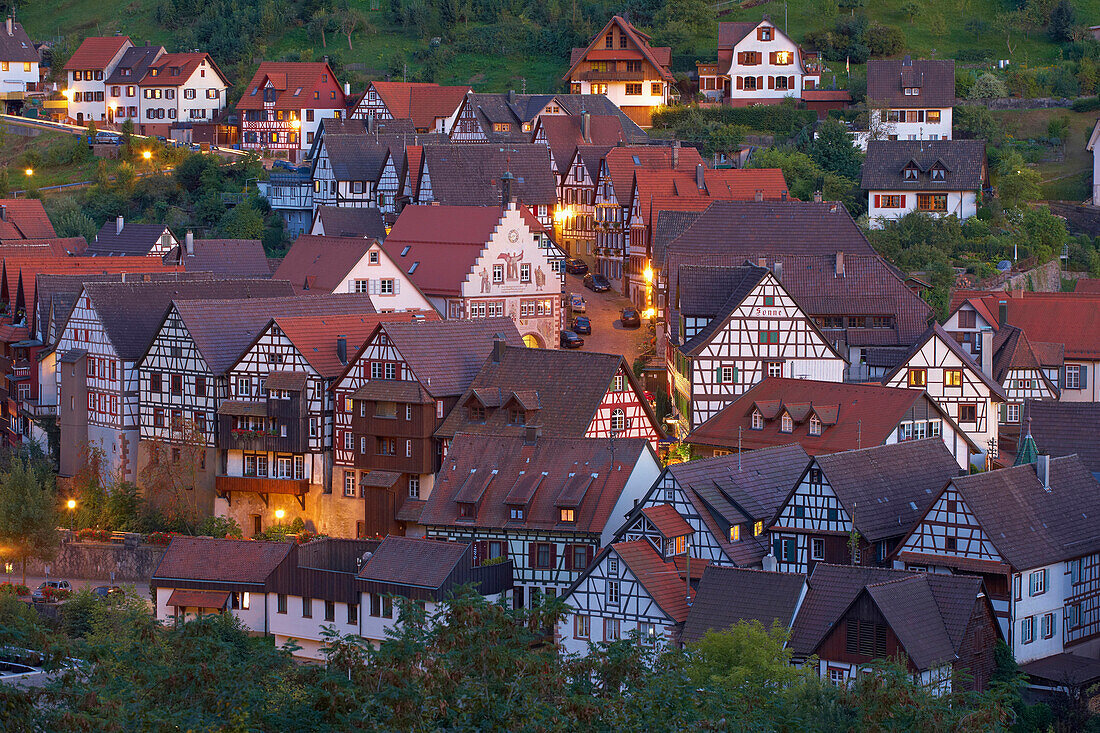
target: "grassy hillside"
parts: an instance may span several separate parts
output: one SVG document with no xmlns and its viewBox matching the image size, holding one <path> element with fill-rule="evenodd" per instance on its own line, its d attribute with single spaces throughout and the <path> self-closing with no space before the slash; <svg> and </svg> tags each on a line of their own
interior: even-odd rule
<svg viewBox="0 0 1100 733">
<path fill-rule="evenodd" d="M 250 43 L 246 53 L 233 54 L 239 58 L 219 58 L 218 43 L 210 42 L 216 59 L 238 84 L 260 59 L 317 59 L 327 54 L 345 69 L 343 75 L 355 84 L 383 76 L 468 84 L 485 91 L 526 88 L 540 91 L 561 88 L 560 78 L 566 67 L 569 44 L 592 35 L 609 14 L 629 8 L 638 24 L 654 30 L 656 43 L 675 42 L 674 64 L 683 71 L 691 68 L 695 59 L 712 56 L 715 20 L 756 20 L 766 13 L 799 41 L 809 32 L 831 28 L 836 18 L 854 12 L 903 31 L 908 52 L 916 56 L 946 58 L 984 54 L 990 59 L 1009 58 L 1017 65 L 1049 64 L 1059 58 L 1060 48 L 1039 28 L 1009 34 L 1013 50 L 1010 55 L 1005 32 L 993 29 L 998 18 L 1015 6 L 1015 0 L 938 0 L 934 3 L 868 0 L 858 9 L 837 8 L 837 0 L 776 0 L 744 10 L 735 4 L 717 19 L 712 4 L 699 0 L 591 0 L 571 5 L 572 0 L 543 0 L 536 6 L 471 0 L 463 17 L 441 26 L 439 47 L 434 47 L 423 22 L 394 23 L 391 3 L 405 2 L 410 14 L 420 12 L 435 26 L 443 15 L 462 14 L 455 0 L 375 0 L 373 11 L 371 0 L 280 0 L 271 31 Z M 181 43 L 206 39 L 209 34 L 171 29 L 158 18 L 158 8 L 172 1 L 180 5 L 188 0 L 52 0 L 19 6 L 18 15 L 35 40 L 120 32 L 179 51 Z M 362 17 L 366 25 L 352 34 L 352 49 L 339 31 L 326 34 L 327 47 L 322 47 L 319 34 L 309 20 L 315 17 L 314 6 L 350 8 Z M 1075 0 L 1078 25 L 1100 24 L 1100 0 Z M 196 0 L 186 22 L 202 23 L 204 2 Z M 484 48 L 495 33 L 504 39 L 497 51 Z M 832 62 L 832 70 L 844 84 L 844 63 Z M 694 21 L 670 24 L 667 17 L 680 18 L 695 11 Z M 967 20 L 984 20 L 989 27 L 967 30 Z M 499 23 L 476 22 L 497 11 Z M 861 0 L 839 0 L 843 6 Z M 524 38 L 509 46 L 507 39 Z"/>
</svg>

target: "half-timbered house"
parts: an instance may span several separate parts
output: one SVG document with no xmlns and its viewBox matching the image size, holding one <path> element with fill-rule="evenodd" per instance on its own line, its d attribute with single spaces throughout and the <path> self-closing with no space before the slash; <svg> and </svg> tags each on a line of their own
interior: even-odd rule
<svg viewBox="0 0 1100 733">
<path fill-rule="evenodd" d="M 264 61 L 244 89 L 237 107 L 241 122 L 241 147 L 246 150 L 269 151 L 273 154 L 288 157 L 291 162 L 300 162 L 311 145 L 322 119 L 342 118 L 346 110 L 345 95 L 327 62 L 270 62 Z"/>
<path fill-rule="evenodd" d="M 173 298 L 201 299 L 205 298 L 238 299 L 287 295 L 291 292 L 286 282 L 267 280 L 221 280 L 189 275 L 187 279 L 100 283 L 90 282 L 82 286 L 56 344 L 56 353 L 65 356 L 66 366 L 55 371 L 61 433 L 59 464 L 61 475 L 73 476 L 84 467 L 89 447 L 102 451 L 101 468 L 105 476 L 115 476 L 134 483 L 138 478 L 139 403 L 137 362 Z M 161 383 L 163 390 L 171 389 L 173 384 Z"/>
<path fill-rule="evenodd" d="M 569 256 L 591 258 L 594 252 L 596 236 L 594 215 L 595 207 L 596 183 L 604 157 L 611 148 L 598 145 L 577 145 L 571 158 L 561 164 L 558 181 L 558 209 L 555 215 L 555 233 L 564 252 Z"/>
<path fill-rule="evenodd" d="M 994 647 L 1001 637 L 982 581 L 978 578 L 931 574 L 820 563 L 807 581 L 808 588 L 792 625 L 788 646 L 800 664 L 812 658 L 815 670 L 822 678 L 838 686 L 848 686 L 876 660 L 898 659 L 917 683 L 937 695 L 961 691 L 953 687 L 961 672 L 966 682 L 963 689 L 985 691 L 995 670 Z"/>
<path fill-rule="evenodd" d="M 388 164 L 391 175 L 396 176 L 391 157 L 391 145 L 365 132 L 350 134 L 330 132 L 326 125 L 322 133 L 315 138 L 310 157 L 310 171 L 313 182 L 313 207 L 328 206 L 351 208 L 378 207 L 378 185 Z"/>
<path fill-rule="evenodd" d="M 847 363 L 781 283 L 781 278 L 766 268 L 750 265 L 735 267 L 684 266 L 679 268 L 676 298 L 669 320 L 670 329 L 666 356 L 671 394 L 683 434 L 706 421 L 766 376 L 841 382 Z"/>
<path fill-rule="evenodd" d="M 435 433 L 446 444 L 460 434 L 501 435 L 523 436 L 529 427 L 537 429 L 541 435 L 566 438 L 643 438 L 655 449 L 663 434 L 653 410 L 625 359 L 621 355 L 516 347 L 498 342 L 471 383 Z M 562 378 L 568 379 L 568 389 L 562 389 Z"/>
<path fill-rule="evenodd" d="M 577 116 L 586 112 L 594 116 L 615 116 L 621 118 L 624 129 L 633 130 L 635 135 L 642 131 L 616 104 L 603 94 L 520 94 L 510 91 L 506 93 L 468 93 L 460 106 L 455 122 L 447 132 L 454 142 L 495 143 L 523 143 L 530 142 L 538 120 L 552 116 Z"/>
<path fill-rule="evenodd" d="M 389 252 L 377 240 L 360 237 L 316 236 L 302 234 L 293 244 L 274 275 L 275 279 L 289 280 L 294 288 L 304 293 L 353 293 L 368 294 L 378 312 L 400 312 L 411 311 L 434 312 L 434 306 L 417 286 L 413 278 L 396 263 Z"/>
<path fill-rule="evenodd" d="M 646 540 L 613 543 L 603 550 L 564 595 L 569 611 L 558 624 L 556 635 L 562 648 L 569 653 L 586 654 L 590 644 L 617 641 L 634 637 L 643 645 L 662 647 L 677 643 L 707 561 L 691 558 L 687 550 L 662 555 Z"/>
<path fill-rule="evenodd" d="M 717 62 L 699 62 L 699 91 L 710 99 L 738 106 L 757 104 L 776 104 L 786 98 L 802 99 L 804 91 L 817 89 L 820 85 L 821 64 L 818 54 L 806 52 L 765 15 L 760 22 L 722 22 L 718 24 Z"/>
<path fill-rule="evenodd" d="M 362 344 L 381 322 L 414 319 L 412 314 L 352 314 L 273 318 L 228 370 L 229 397 L 219 405 L 216 439 L 220 465 L 215 482 L 217 497 L 215 513 L 234 519 L 241 527 L 257 532 L 282 510 L 286 517 L 300 516 L 307 526 L 327 535 L 348 536 L 342 501 L 332 492 L 333 382 L 348 365 L 348 344 Z"/>
<path fill-rule="evenodd" d="M 810 458 L 798 444 L 746 452 L 735 456 L 724 456 L 668 465 L 644 497 L 632 511 L 616 534 L 619 541 L 647 540 L 658 550 L 681 534 L 671 534 L 667 527 L 679 525 L 667 514 L 671 508 L 691 530 L 689 539 L 693 557 L 699 557 L 711 564 L 745 567 L 760 567 L 769 550 L 766 528 L 787 496 L 789 490 L 805 469 Z"/>
<path fill-rule="evenodd" d="M 159 320 L 142 355 L 136 361 L 140 398 L 138 471 L 151 466 L 148 482 L 139 482 L 155 495 L 159 487 L 151 486 L 167 460 L 184 464 L 170 475 L 186 475 L 186 501 L 202 515 L 214 512 L 217 472 L 225 473 L 218 456 L 218 411 L 223 401 L 230 398 L 229 369 L 275 317 L 319 317 L 346 314 L 368 315 L 375 312 L 368 296 L 343 294 L 254 298 L 242 300 L 175 300 Z M 151 500 L 164 502 L 174 497 L 150 495 Z"/>
<path fill-rule="evenodd" d="M 1060 395 L 1056 382 L 1048 373 L 1051 369 L 1042 362 L 1053 361 L 1050 356 L 1060 353 L 1061 349 L 1053 349 L 1047 344 L 1041 344 L 1034 349 L 1023 329 L 1002 323 L 992 340 L 993 355 L 991 376 L 1004 390 L 1006 401 L 1000 405 L 999 424 L 999 439 L 1006 449 L 1010 449 L 1013 432 L 1019 437 L 1022 424 L 1022 412 L 1026 401 L 1057 401 Z"/>
<path fill-rule="evenodd" d="M 954 216 L 961 221 L 976 216 L 982 193 L 990 185 L 984 140 L 957 140 L 945 139 L 928 141 L 876 140 L 868 142 L 862 172 L 861 187 L 867 193 L 869 226 L 880 229 L 886 221 L 897 220 L 914 211 L 937 217 Z"/>
<path fill-rule="evenodd" d="M 678 96 L 673 85 L 674 79 L 670 70 L 671 48 L 650 46 L 650 36 L 638 29 L 622 16 L 615 15 L 593 38 L 587 47 L 572 49 L 569 69 L 562 78 L 570 84 L 570 91 L 575 94 L 600 94 L 608 97 L 639 125 L 650 126 L 653 111 Z"/>
<path fill-rule="evenodd" d="M 501 557 L 510 558 L 514 564 L 513 606 L 520 608 L 534 602 L 540 592 L 558 595 L 573 584 L 602 548 L 612 542 L 615 527 L 656 478 L 660 470 L 656 455 L 645 439 L 604 439 L 539 437 L 533 427 L 523 436 L 456 435 L 419 519 L 429 538 L 475 543 L 475 564 Z"/>
<path fill-rule="evenodd" d="M 507 206 L 411 206 L 405 207 L 382 246 L 445 319 L 477 319 L 506 316 L 512 318 L 528 346 L 557 348 L 563 320 L 561 298 L 564 272 L 558 265 L 561 254 L 532 213 L 506 196 Z"/>
<path fill-rule="evenodd" d="M 974 460 L 981 462 L 995 460 L 997 453 L 997 427 L 998 405 L 1007 401 L 1001 386 L 937 323 L 933 323 L 923 337 L 900 363 L 883 377 L 882 383 L 888 386 L 922 389 L 945 410 L 955 423 L 982 451 Z"/>
<path fill-rule="evenodd" d="M 1076 455 L 1054 458 L 1039 454 L 1035 463 L 952 479 L 944 485 L 897 550 L 896 561 L 909 569 L 981 576 L 985 581 L 1003 632 L 1017 660 L 1022 663 L 1071 651 L 1094 657 L 1100 641 L 1100 540 L 1095 530 L 1095 518 L 1100 510 L 1100 486 Z"/>
<path fill-rule="evenodd" d="M 940 439 L 925 439 L 813 457 L 768 526 L 776 569 L 787 572 L 811 573 L 818 562 L 843 564 L 884 565 L 907 532 L 926 512 L 938 490 L 961 472 L 959 465 Z"/>
<path fill-rule="evenodd" d="M 351 119 L 370 119 L 374 121 L 399 120 L 410 120 L 415 132 L 447 132 L 453 125 L 466 94 L 472 90 L 467 86 L 443 86 L 433 83 L 419 83 L 388 81 L 370 81 L 361 97 L 351 105 L 349 115 Z"/>
<path fill-rule="evenodd" d="M 754 386 L 690 433 L 687 439 L 696 454 L 717 455 L 798 442 L 811 456 L 939 436 L 962 468 L 967 468 L 978 449 L 941 406 L 921 389 L 894 388 L 877 385 L 828 382 L 785 378 L 768 378 Z"/>
<path fill-rule="evenodd" d="M 339 535 L 378 536 L 421 533 L 415 524 L 425 499 L 430 495 L 443 454 L 434 433 L 479 370 L 498 340 L 517 347 L 523 343 L 511 319 L 495 318 L 475 321 L 418 319 L 408 322 L 384 322 L 369 336 L 334 383 L 334 502 L 343 502 L 341 513 L 347 519 Z"/>
<path fill-rule="evenodd" d="M 86 250 L 87 256 L 142 256 L 163 257 L 179 244 L 178 240 L 168 227 L 158 224 L 125 223 L 124 217 L 120 215 L 113 221 L 106 221 Z"/>
<path fill-rule="evenodd" d="M 953 138 L 953 108 L 956 102 L 954 60 L 914 60 L 907 55 L 900 59 L 876 59 L 867 61 L 867 106 L 871 114 L 878 117 L 875 126 L 879 134 L 890 140 L 949 140 Z M 856 136 L 861 142 L 866 137 Z"/>
</svg>

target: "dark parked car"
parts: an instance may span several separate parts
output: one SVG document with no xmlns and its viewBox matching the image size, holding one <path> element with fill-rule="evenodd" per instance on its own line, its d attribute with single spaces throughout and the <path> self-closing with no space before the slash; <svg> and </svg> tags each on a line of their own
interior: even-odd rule
<svg viewBox="0 0 1100 733">
<path fill-rule="evenodd" d="M 112 145 L 118 145 L 122 143 L 122 136 L 116 133 L 109 131 L 96 131 L 95 136 L 88 140 L 89 144 Z"/>
<path fill-rule="evenodd" d="M 590 335 L 592 332 L 590 319 L 585 316 L 577 316 L 572 320 L 571 330 L 577 334 Z"/>
<path fill-rule="evenodd" d="M 604 275 L 588 272 L 583 279 L 583 283 L 585 287 L 596 292 L 604 292 L 610 290 L 611 286 L 609 281 Z"/>
<path fill-rule="evenodd" d="M 568 273 L 582 275 L 588 273 L 589 269 L 586 263 L 582 260 L 578 258 L 567 258 L 565 261 L 565 268 Z"/>
<path fill-rule="evenodd" d="M 628 327 L 633 328 L 640 327 L 641 321 L 639 313 L 635 308 L 627 307 L 621 311 L 620 321 L 623 327 Z"/>
<path fill-rule="evenodd" d="M 560 337 L 560 346 L 563 348 L 578 348 L 584 345 L 584 340 L 575 332 L 568 330 L 562 330 Z"/>
<path fill-rule="evenodd" d="M 108 600 L 117 596 L 121 596 L 122 592 L 121 588 L 117 586 L 99 586 L 91 589 L 91 593 L 100 600 Z"/>
</svg>

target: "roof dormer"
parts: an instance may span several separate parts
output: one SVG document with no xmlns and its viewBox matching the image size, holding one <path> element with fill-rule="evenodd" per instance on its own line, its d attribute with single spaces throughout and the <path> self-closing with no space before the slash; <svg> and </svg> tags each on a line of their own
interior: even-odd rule
<svg viewBox="0 0 1100 733">
<path fill-rule="evenodd" d="M 555 506 L 559 511 L 559 522 L 566 524 L 575 524 L 580 506 L 588 489 L 598 474 L 594 473 L 571 473 L 565 482 L 555 501 Z"/>
<path fill-rule="evenodd" d="M 902 178 L 906 181 L 916 181 L 918 178 L 921 170 L 916 161 L 910 160 L 902 170 Z"/>
<path fill-rule="evenodd" d="M 529 508 L 539 487 L 547 476 L 547 472 L 531 473 L 521 472 L 504 500 L 509 510 L 509 521 L 526 521 Z"/>
<path fill-rule="evenodd" d="M 454 499 L 458 506 L 460 521 L 475 521 L 477 516 L 485 491 L 498 472 L 496 469 L 488 470 L 475 468 L 471 470 L 469 474 L 456 494 Z"/>
<path fill-rule="evenodd" d="M 930 170 L 930 177 L 933 182 L 942 182 L 946 180 L 946 175 L 949 171 L 948 167 L 942 162 L 944 161 L 938 159 Z"/>
</svg>

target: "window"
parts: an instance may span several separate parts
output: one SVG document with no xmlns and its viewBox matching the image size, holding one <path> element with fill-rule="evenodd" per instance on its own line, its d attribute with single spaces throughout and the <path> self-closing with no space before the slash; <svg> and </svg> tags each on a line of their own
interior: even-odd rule
<svg viewBox="0 0 1100 733">
<path fill-rule="evenodd" d="M 170 386 L 171 394 L 176 395 L 182 395 L 183 389 L 183 379 L 182 375 L 176 374 L 170 375 Z"/>
<path fill-rule="evenodd" d="M 251 396 L 251 392 L 252 382 L 250 377 L 237 377 L 237 397 L 246 397 Z"/>
<path fill-rule="evenodd" d="M 393 295 L 395 291 L 394 279 L 380 279 L 380 295 Z"/>
<path fill-rule="evenodd" d="M 729 536 L 730 542 L 738 542 L 740 539 L 741 529 L 740 525 L 735 524 L 730 526 L 729 532 Z"/>
<path fill-rule="evenodd" d="M 281 594 L 277 594 L 277 613 L 282 614 L 287 614 L 287 598 L 286 594 L 279 593 Z"/>
<path fill-rule="evenodd" d="M 1065 625 L 1067 629 L 1070 629 L 1078 627 L 1080 623 L 1080 607 L 1078 604 L 1066 605 L 1066 616 Z"/>
<path fill-rule="evenodd" d="M 977 406 L 973 403 L 958 404 L 958 422 L 963 423 L 977 423 L 977 416 L 976 418 Z"/>
<path fill-rule="evenodd" d="M 941 121 L 941 111 L 937 109 L 935 110 L 927 110 L 925 113 L 925 119 L 927 123 L 935 124 L 939 124 Z"/>
<path fill-rule="evenodd" d="M 569 550 L 572 554 L 572 569 L 579 570 L 586 568 L 588 564 L 588 547 L 584 545 L 572 545 Z"/>
<path fill-rule="evenodd" d="M 939 166 L 936 166 L 931 169 L 931 180 L 934 181 L 943 182 L 945 179 L 945 169 Z"/>
<path fill-rule="evenodd" d="M 610 606 L 618 606 L 620 602 L 620 581 L 616 580 L 607 582 L 607 604 Z"/>
<path fill-rule="evenodd" d="M 890 208 L 892 209 L 903 208 L 903 196 L 899 195 L 875 195 L 878 208 Z"/>
<path fill-rule="evenodd" d="M 914 181 L 918 179 L 919 170 L 915 164 L 908 164 L 903 170 L 903 179 L 907 181 Z"/>
<path fill-rule="evenodd" d="M 619 619 L 604 618 L 604 641 L 617 641 L 621 639 L 621 628 Z"/>
<path fill-rule="evenodd" d="M 335 602 L 326 600 L 324 604 L 325 612 L 325 622 L 335 622 Z"/>
<path fill-rule="evenodd" d="M 486 414 L 485 408 L 480 405 L 471 405 L 469 408 L 469 418 L 471 422 L 485 422 Z"/>
<path fill-rule="evenodd" d="M 638 623 L 638 630 L 642 643 L 654 646 L 657 644 L 659 639 L 657 631 L 656 625 L 652 623 Z"/>
<path fill-rule="evenodd" d="M 611 386 L 611 391 L 616 392 L 620 392 L 624 391 L 625 387 L 625 382 L 623 374 L 616 374 L 613 378 Z"/>
<path fill-rule="evenodd" d="M 779 330 L 760 330 L 758 334 L 758 343 L 763 344 L 779 344 Z"/>
<path fill-rule="evenodd" d="M 887 628 L 885 625 L 850 617 L 846 623 L 846 651 L 850 654 L 857 654 L 867 657 L 886 657 Z"/>
<path fill-rule="evenodd" d="M 392 597 L 371 593 L 371 605 L 370 616 L 378 618 L 393 618 L 393 602 Z"/>
<path fill-rule="evenodd" d="M 560 521 L 564 523 L 575 523 L 575 510 L 570 508 L 561 508 L 560 511 Z"/>
<path fill-rule="evenodd" d="M 358 620 L 358 604 L 352 603 L 347 604 L 347 624 L 356 624 Z"/>
<path fill-rule="evenodd" d="M 397 411 L 397 403 L 388 401 L 376 401 L 375 406 L 374 417 L 391 418 L 396 419 Z"/>
<path fill-rule="evenodd" d="M 150 374 L 150 391 L 154 393 L 159 393 L 163 391 L 162 374 L 155 372 Z"/>
<path fill-rule="evenodd" d="M 820 436 L 822 423 L 821 422 L 816 415 L 810 417 L 809 428 L 809 435 L 814 436 Z"/>
<path fill-rule="evenodd" d="M 547 543 L 536 543 L 535 560 L 535 568 L 551 568 L 551 545 Z"/>
<path fill-rule="evenodd" d="M 761 27 L 758 34 L 759 36 L 759 40 L 766 41 L 772 40 L 772 27 Z"/>
<path fill-rule="evenodd" d="M 396 438 L 388 438 L 378 437 L 376 440 L 376 454 L 383 456 L 392 456 L 396 455 Z"/>
<path fill-rule="evenodd" d="M 522 409 L 514 408 L 509 411 L 509 424 L 514 425 L 524 425 L 526 422 L 526 412 Z"/>
<path fill-rule="evenodd" d="M 642 95 L 642 83 L 627 83 L 625 86 L 625 94 L 633 96 L 634 95 Z"/>
<path fill-rule="evenodd" d="M 621 408 L 617 408 L 611 413 L 610 428 L 612 432 L 620 432 L 624 430 L 626 426 L 625 413 Z"/>
<path fill-rule="evenodd" d="M 1029 596 L 1036 596 L 1045 593 L 1046 589 L 1046 577 L 1047 573 L 1046 569 L 1042 569 L 1029 574 Z"/>
<path fill-rule="evenodd" d="M 1046 613 L 1041 618 L 1041 634 L 1043 639 L 1049 639 L 1054 636 L 1056 628 L 1055 613 Z"/>
<path fill-rule="evenodd" d="M 751 428 L 754 430 L 762 430 L 764 426 L 764 420 L 762 414 L 758 410 L 754 410 L 752 414 L 751 421 Z"/>
<path fill-rule="evenodd" d="M 1020 422 L 1020 404 L 1008 404 L 1005 410 L 1006 418 L 1006 422 L 1014 424 Z"/>
<path fill-rule="evenodd" d="M 588 639 L 590 636 L 590 616 L 586 615 L 578 614 L 574 616 L 574 638 L 581 639 Z"/>
<path fill-rule="evenodd" d="M 913 387 L 925 387 L 927 384 L 927 370 L 922 368 L 916 369 L 912 368 L 908 370 L 908 386 Z"/>
<path fill-rule="evenodd" d="M 520 263 L 520 282 L 527 283 L 531 282 L 531 267 L 530 263 Z"/>
<path fill-rule="evenodd" d="M 344 470 L 344 495 L 347 497 L 355 497 L 356 493 L 355 480 L 355 472 L 350 470 Z"/>
<path fill-rule="evenodd" d="M 962 371 L 959 369 L 949 369 L 945 371 L 945 386 L 952 387 L 962 387 Z"/>
<path fill-rule="evenodd" d="M 767 362 L 765 366 L 765 370 L 768 377 L 773 377 L 778 378 L 783 376 L 783 362 Z"/>
<path fill-rule="evenodd" d="M 1015 600 L 1018 601 L 1022 599 L 1021 582 L 1021 576 L 1017 574 L 1013 576 L 1013 595 Z"/>
<path fill-rule="evenodd" d="M 763 521 L 756 521 L 753 526 L 753 535 L 758 536 L 762 534 L 764 530 Z"/>
<path fill-rule="evenodd" d="M 951 551 L 957 551 L 957 538 L 953 536 L 947 536 L 945 539 L 945 546 L 946 550 Z"/>
<path fill-rule="evenodd" d="M 522 507 L 515 506 L 510 508 L 510 520 L 523 521 L 524 517 L 524 508 Z"/>
<path fill-rule="evenodd" d="M 1025 644 L 1029 644 L 1033 642 L 1035 637 L 1034 622 L 1034 616 L 1030 616 L 1023 619 L 1021 623 L 1021 641 Z"/>
<path fill-rule="evenodd" d="M 844 686 L 846 683 L 846 672 L 843 668 L 828 667 L 829 682 L 835 686 L 840 687 Z"/>
<path fill-rule="evenodd" d="M 718 382 L 721 384 L 726 384 L 735 382 L 735 367 L 731 366 L 721 366 L 718 371 Z"/>
<path fill-rule="evenodd" d="M 932 212 L 947 212 L 947 194 L 917 194 L 918 210 Z"/>
<path fill-rule="evenodd" d="M 302 597 L 302 618 L 312 618 L 312 599 L 308 597 Z"/>
<path fill-rule="evenodd" d="M 1065 364 L 1065 380 L 1064 388 L 1069 389 L 1082 389 L 1082 367 L 1078 364 Z"/>
<path fill-rule="evenodd" d="M 781 432 L 789 433 L 793 432 L 793 420 L 788 413 L 784 413 L 781 418 Z"/>
<path fill-rule="evenodd" d="M 811 559 L 816 560 L 825 560 L 825 540 L 822 538 L 811 538 Z"/>
</svg>

